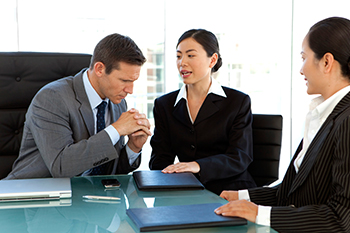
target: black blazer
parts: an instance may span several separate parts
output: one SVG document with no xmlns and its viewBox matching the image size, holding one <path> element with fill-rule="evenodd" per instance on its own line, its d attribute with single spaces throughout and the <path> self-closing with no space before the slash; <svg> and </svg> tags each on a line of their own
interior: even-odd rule
<svg viewBox="0 0 350 233">
<path fill-rule="evenodd" d="M 149 165 L 151 170 L 160 170 L 175 162 L 173 161 L 177 155 L 180 162 L 185 162 L 196 161 L 200 166 L 201 170 L 198 176 L 199 180 L 204 184 L 206 188 L 218 194 L 227 189 L 236 189 L 254 187 L 256 186 L 247 169 L 253 158 L 252 147 L 252 117 L 250 105 L 250 99 L 248 95 L 229 88 L 222 87 L 226 94 L 227 98 L 210 93 L 206 98 L 198 113 L 196 120 L 192 125 L 186 105 L 186 100 L 182 99 L 174 106 L 179 90 L 165 95 L 155 100 L 153 112 L 154 112 L 155 126 L 154 134 L 151 139 L 152 153 Z"/>
<path fill-rule="evenodd" d="M 350 93 L 348 93 L 337 105 L 319 130 L 306 153 L 298 173 L 296 174 L 293 163 L 302 148 L 302 144 L 300 144 L 293 158 L 282 182 L 278 187 L 270 188 L 260 188 L 249 190 L 251 200 L 257 204 L 273 206 L 271 212 L 271 227 L 280 232 L 350 232 Z"/>
</svg>

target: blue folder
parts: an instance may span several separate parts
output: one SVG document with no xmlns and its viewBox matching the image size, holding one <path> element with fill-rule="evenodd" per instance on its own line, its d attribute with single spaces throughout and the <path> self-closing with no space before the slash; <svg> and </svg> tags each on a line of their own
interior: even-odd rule
<svg viewBox="0 0 350 233">
<path fill-rule="evenodd" d="M 135 208 L 127 209 L 126 213 L 135 224 L 138 229 L 142 232 L 154 231 L 169 230 L 193 228 L 206 227 L 230 226 L 243 225 L 247 225 L 247 220 L 237 217 L 228 217 L 217 215 L 214 211 L 216 208 L 222 205 L 221 203 L 210 203 L 208 204 L 182 205 L 174 206 L 165 206 L 150 208 Z"/>
<path fill-rule="evenodd" d="M 193 173 L 174 173 L 166 174 L 168 173 L 163 173 L 159 170 L 154 170 L 150 171 L 137 171 L 133 172 L 133 177 L 137 186 L 140 190 L 147 191 L 145 190 L 153 191 L 158 190 L 156 191 L 163 190 L 177 190 L 182 189 L 180 190 L 197 189 L 204 189 L 204 187 L 200 181 L 195 177 Z"/>
</svg>

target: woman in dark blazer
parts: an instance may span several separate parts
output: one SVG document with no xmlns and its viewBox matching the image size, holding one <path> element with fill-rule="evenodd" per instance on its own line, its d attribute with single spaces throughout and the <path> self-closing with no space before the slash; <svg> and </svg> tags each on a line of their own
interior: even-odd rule
<svg viewBox="0 0 350 233">
<path fill-rule="evenodd" d="M 220 195 L 231 202 L 219 208 L 214 212 L 227 216 L 239 216 L 262 225 L 268 225 L 280 232 L 350 232 L 350 38 L 350 20 L 337 17 L 332 17 L 316 23 L 310 30 L 303 41 L 302 52 L 303 65 L 300 73 L 305 76 L 308 94 L 321 94 L 312 103 L 318 102 L 318 106 L 311 109 L 306 119 L 304 138 L 293 158 L 281 184 L 271 188 L 261 188 L 237 191 L 225 191 Z"/>
<path fill-rule="evenodd" d="M 217 40 L 214 34 L 202 29 L 186 31 L 179 39 L 177 47 L 177 67 L 185 85 L 181 89 L 165 95 L 155 100 L 154 109 L 155 127 L 154 134 L 151 139 L 152 153 L 149 165 L 151 170 L 161 170 L 165 173 L 182 172 L 193 172 L 206 188 L 218 194 L 228 188 L 232 189 L 247 188 L 256 186 L 247 169 L 253 158 L 252 147 L 252 117 L 249 96 L 236 90 L 220 86 L 216 80 L 211 77 L 212 72 L 216 72 L 222 64 Z M 174 162 L 176 155 L 180 162 L 176 164 Z"/>
</svg>

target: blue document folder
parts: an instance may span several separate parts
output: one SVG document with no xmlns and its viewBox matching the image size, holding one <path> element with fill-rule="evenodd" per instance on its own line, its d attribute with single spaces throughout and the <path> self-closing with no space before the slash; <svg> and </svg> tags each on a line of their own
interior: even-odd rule
<svg viewBox="0 0 350 233">
<path fill-rule="evenodd" d="M 148 190 L 152 191 L 157 190 L 163 190 L 196 189 L 204 189 L 204 187 L 200 181 L 191 173 L 174 173 L 166 174 L 168 173 L 163 173 L 159 170 L 154 170 L 152 171 L 137 171 L 133 172 L 133 177 L 136 183 L 137 187 L 141 190 Z"/>
<path fill-rule="evenodd" d="M 210 203 L 208 204 L 182 205 L 176 206 L 165 206 L 150 208 L 135 208 L 127 209 L 126 213 L 135 224 L 138 229 L 142 232 L 166 230 L 185 229 L 189 228 L 210 227 L 227 226 L 246 225 L 248 220 L 236 217 L 226 217 L 216 214 L 214 210 L 224 204 L 218 203 Z"/>
</svg>

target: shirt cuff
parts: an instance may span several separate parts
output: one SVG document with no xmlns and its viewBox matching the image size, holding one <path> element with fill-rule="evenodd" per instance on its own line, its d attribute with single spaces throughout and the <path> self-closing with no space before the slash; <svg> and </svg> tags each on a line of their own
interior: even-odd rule
<svg viewBox="0 0 350 233">
<path fill-rule="evenodd" d="M 269 206 L 263 206 L 259 205 L 258 208 L 258 213 L 256 218 L 256 222 L 255 223 L 260 225 L 269 226 L 270 226 L 271 222 L 270 224 L 271 208 L 273 207 Z"/>
<path fill-rule="evenodd" d="M 132 165 L 141 153 L 142 152 L 136 153 L 130 149 L 128 145 L 126 145 L 126 152 L 128 156 L 129 160 L 129 164 Z"/>
<path fill-rule="evenodd" d="M 245 200 L 250 201 L 250 198 L 248 190 L 239 190 L 238 193 L 238 199 L 241 200 Z"/>
<path fill-rule="evenodd" d="M 270 226 L 270 222 L 271 210 L 272 207 L 268 206 L 263 206 L 259 205 L 258 208 L 258 212 L 255 223 L 261 225 L 266 226 Z M 238 193 L 238 199 L 241 200 L 245 200 L 250 201 L 250 198 L 248 190 L 239 190 Z"/>
<path fill-rule="evenodd" d="M 120 136 L 117 130 L 111 125 L 108 126 L 104 129 L 107 133 L 109 136 L 113 145 L 114 145 L 119 141 L 120 137 Z"/>
<path fill-rule="evenodd" d="M 110 125 L 104 129 L 107 133 L 109 136 L 111 140 L 113 145 L 114 145 L 119 141 L 120 137 L 120 136 L 117 130 L 111 125 Z M 129 148 L 127 144 L 126 147 L 126 152 L 129 159 L 129 164 L 132 165 L 141 153 L 136 153 Z"/>
</svg>

